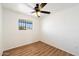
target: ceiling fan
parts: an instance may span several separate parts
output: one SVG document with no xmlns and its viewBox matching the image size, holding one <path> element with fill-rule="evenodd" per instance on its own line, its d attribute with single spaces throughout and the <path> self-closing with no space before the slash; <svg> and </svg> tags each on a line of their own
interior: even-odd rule
<svg viewBox="0 0 79 59">
<path fill-rule="evenodd" d="M 40 17 L 39 14 L 39 13 L 50 14 L 50 12 L 48 11 L 43 11 L 40 9 L 44 8 L 47 3 L 41 3 L 40 5 L 38 2 L 34 8 L 35 12 L 34 10 L 32 13 L 36 13 L 37 16 Z"/>
</svg>

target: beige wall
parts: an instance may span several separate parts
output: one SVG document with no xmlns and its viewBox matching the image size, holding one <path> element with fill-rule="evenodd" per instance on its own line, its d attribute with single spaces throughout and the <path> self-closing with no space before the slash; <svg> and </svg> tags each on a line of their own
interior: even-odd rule
<svg viewBox="0 0 79 59">
<path fill-rule="evenodd" d="M 37 37 L 38 39 L 39 25 L 39 20 L 36 19 L 30 16 L 16 12 L 5 8 L 3 8 L 3 23 L 4 21 L 3 25 L 4 23 L 3 28 L 3 32 L 4 38 L 3 36 L 4 41 L 3 39 L 4 44 L 3 42 L 4 46 L 4 50 L 10 49 L 15 47 L 27 44 L 32 43 L 38 41 Z M 25 19 L 29 19 L 33 21 L 33 29 L 31 30 L 21 30 L 23 31 L 19 30 L 18 29 L 18 19 L 22 19 L 21 18 Z"/>
<path fill-rule="evenodd" d="M 0 55 L 2 55 L 2 7 L 0 3 Z"/>
<path fill-rule="evenodd" d="M 79 5 L 73 7 L 72 8 L 66 9 L 57 13 L 53 14 L 53 13 L 41 21 L 42 26 L 41 24 L 42 33 L 41 31 L 42 39 L 41 41 L 43 41 L 49 44 L 57 47 L 58 48 L 62 49 L 75 55 L 79 55 Z"/>
</svg>

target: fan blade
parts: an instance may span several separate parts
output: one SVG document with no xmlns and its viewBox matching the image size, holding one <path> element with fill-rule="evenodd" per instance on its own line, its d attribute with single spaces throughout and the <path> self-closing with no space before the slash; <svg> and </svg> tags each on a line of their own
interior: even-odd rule
<svg viewBox="0 0 79 59">
<path fill-rule="evenodd" d="M 41 3 L 40 6 L 42 8 L 48 3 Z"/>
<path fill-rule="evenodd" d="M 50 14 L 50 12 L 46 11 L 39 11 L 42 13 Z"/>
</svg>

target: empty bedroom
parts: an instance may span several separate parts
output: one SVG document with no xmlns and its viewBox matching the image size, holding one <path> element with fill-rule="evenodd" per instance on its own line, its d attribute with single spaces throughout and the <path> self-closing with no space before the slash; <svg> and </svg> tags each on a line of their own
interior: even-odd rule
<svg viewBox="0 0 79 59">
<path fill-rule="evenodd" d="M 0 3 L 0 55 L 3 56 L 79 56 L 79 3 Z"/>
</svg>

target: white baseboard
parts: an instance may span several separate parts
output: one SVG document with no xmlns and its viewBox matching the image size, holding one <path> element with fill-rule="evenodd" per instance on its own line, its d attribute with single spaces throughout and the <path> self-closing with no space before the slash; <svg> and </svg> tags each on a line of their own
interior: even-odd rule
<svg viewBox="0 0 79 59">
<path fill-rule="evenodd" d="M 55 47 L 62 50 L 72 54 L 72 55 L 76 55 L 75 56 L 79 54 L 74 53 L 71 51 L 66 50 L 61 47 L 54 42 L 47 40 L 40 40 L 43 42 L 47 44 Z"/>
<path fill-rule="evenodd" d="M 12 47 L 5 49 L 2 50 L 5 51 L 16 48 L 22 46 L 34 43 L 34 42 L 38 42 L 40 40 L 34 40 L 23 44 Z"/>
<path fill-rule="evenodd" d="M 2 56 L 3 52 L 3 51 L 0 50 L 0 56 Z"/>
</svg>

